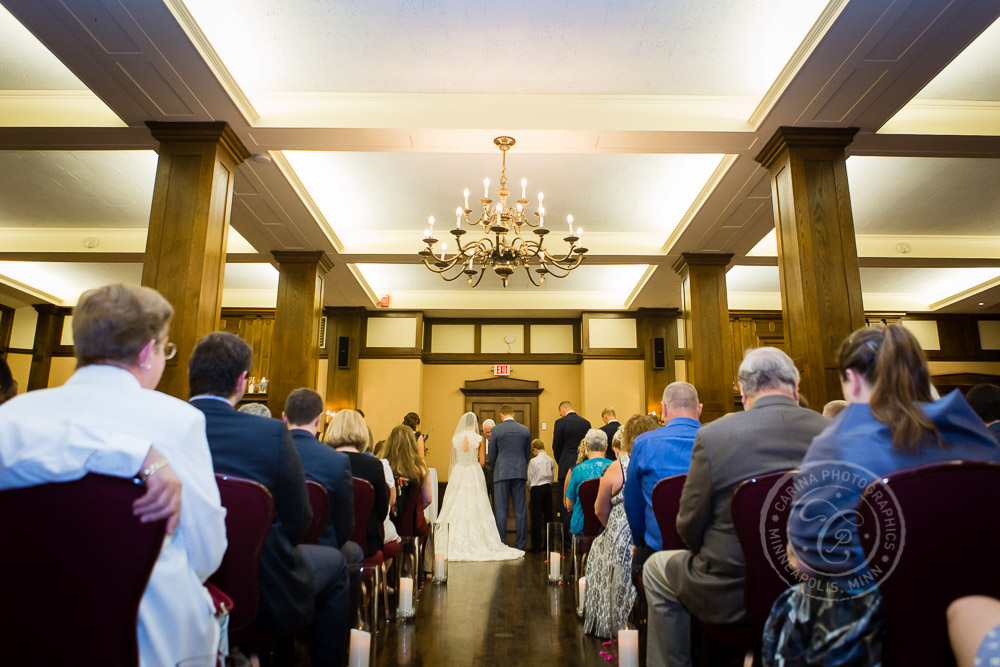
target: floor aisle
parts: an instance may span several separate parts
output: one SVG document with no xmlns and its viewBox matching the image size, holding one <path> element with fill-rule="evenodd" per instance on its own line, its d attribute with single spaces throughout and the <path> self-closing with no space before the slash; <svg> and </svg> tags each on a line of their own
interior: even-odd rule
<svg viewBox="0 0 1000 667">
<path fill-rule="evenodd" d="M 599 652 L 607 649 L 599 639 L 584 635 L 581 622 L 575 615 L 573 590 L 568 586 L 547 585 L 543 553 L 527 553 L 524 559 L 492 563 L 453 562 L 449 564 L 449 580 L 446 586 L 426 585 L 420 597 L 415 618 L 405 624 L 393 622 L 373 639 L 376 645 L 373 666 L 415 665 L 459 667 L 466 665 L 615 665 L 615 661 L 607 662 Z"/>
</svg>

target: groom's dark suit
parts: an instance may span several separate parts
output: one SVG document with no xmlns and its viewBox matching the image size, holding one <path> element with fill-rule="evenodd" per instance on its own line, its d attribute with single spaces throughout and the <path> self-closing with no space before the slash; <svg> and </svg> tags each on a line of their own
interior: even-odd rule
<svg viewBox="0 0 1000 667">
<path fill-rule="evenodd" d="M 527 539 L 527 524 L 525 483 L 527 479 L 527 462 L 531 457 L 530 432 L 527 427 L 518 423 L 512 418 L 507 418 L 492 428 L 488 451 L 488 458 L 493 467 L 494 495 L 494 513 L 501 540 L 505 542 L 508 500 L 508 496 L 513 498 L 516 523 L 517 538 L 516 547 L 524 550 Z"/>
</svg>

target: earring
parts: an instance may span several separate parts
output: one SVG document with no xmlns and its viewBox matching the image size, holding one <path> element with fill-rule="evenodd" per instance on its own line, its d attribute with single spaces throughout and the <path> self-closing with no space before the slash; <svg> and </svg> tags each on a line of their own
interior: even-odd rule
<svg viewBox="0 0 1000 667">
<path fill-rule="evenodd" d="M 144 369 L 148 370 L 152 368 L 152 365 L 147 363 L 142 363 L 141 366 Z"/>
</svg>

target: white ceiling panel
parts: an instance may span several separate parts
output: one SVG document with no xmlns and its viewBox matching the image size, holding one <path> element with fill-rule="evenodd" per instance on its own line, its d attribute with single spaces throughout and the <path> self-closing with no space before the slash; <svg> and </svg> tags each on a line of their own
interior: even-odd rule
<svg viewBox="0 0 1000 667">
<path fill-rule="evenodd" d="M 883 157 L 852 156 L 847 163 L 855 229 L 858 234 L 967 235 L 1000 235 L 1000 160 L 973 159 Z"/>
<path fill-rule="evenodd" d="M 484 178 L 490 178 L 490 197 L 495 203 L 501 167 L 501 153 L 473 154 L 310 152 L 286 150 L 285 155 L 348 251 L 379 230 L 412 230 L 414 253 L 418 250 L 429 216 L 435 216 L 437 230 L 454 228 L 456 208 L 464 205 L 463 188 L 470 189 L 469 207 L 480 213 Z M 722 159 L 722 155 L 626 155 L 602 154 L 570 155 L 517 153 L 516 145 L 508 154 L 509 206 L 521 195 L 520 179 L 527 179 L 528 210 L 534 220 L 539 190 L 545 194 L 546 226 L 557 230 L 567 229 L 566 216 L 572 213 L 575 225 L 587 232 L 624 231 L 649 234 L 651 243 L 664 243 Z"/>
<path fill-rule="evenodd" d="M 15 18 L 4 7 L 0 5 L 0 90 L 86 90 L 86 86 Z"/>
<path fill-rule="evenodd" d="M 189 0 L 185 3 L 241 87 L 249 93 L 264 91 L 334 92 L 484 92 L 763 96 L 825 7 L 825 0 L 701 0 L 621 2 L 610 0 L 531 2 L 524 0 L 442 0 L 434 3 L 375 0 L 277 2 L 273 0 Z"/>
<path fill-rule="evenodd" d="M 0 171 L 4 176 L 0 181 L 0 227 L 148 227 L 157 158 L 156 152 L 149 151 L 0 151 Z"/>
<path fill-rule="evenodd" d="M 926 86 L 916 96 L 916 100 L 935 99 L 978 101 L 1000 101 L 1000 21 L 996 21 L 988 28 L 968 47 L 960 54 Z"/>
</svg>

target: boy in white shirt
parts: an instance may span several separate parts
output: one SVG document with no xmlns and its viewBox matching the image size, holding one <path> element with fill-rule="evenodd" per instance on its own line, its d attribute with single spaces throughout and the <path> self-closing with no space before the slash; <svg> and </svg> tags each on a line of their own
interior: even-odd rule
<svg viewBox="0 0 1000 667">
<path fill-rule="evenodd" d="M 545 547 L 542 533 L 545 525 L 553 520 L 552 484 L 555 474 L 555 462 L 545 451 L 543 440 L 535 439 L 531 442 L 532 452 L 532 458 L 528 465 L 528 483 L 530 487 L 531 537 L 531 551 L 543 551 Z"/>
</svg>

